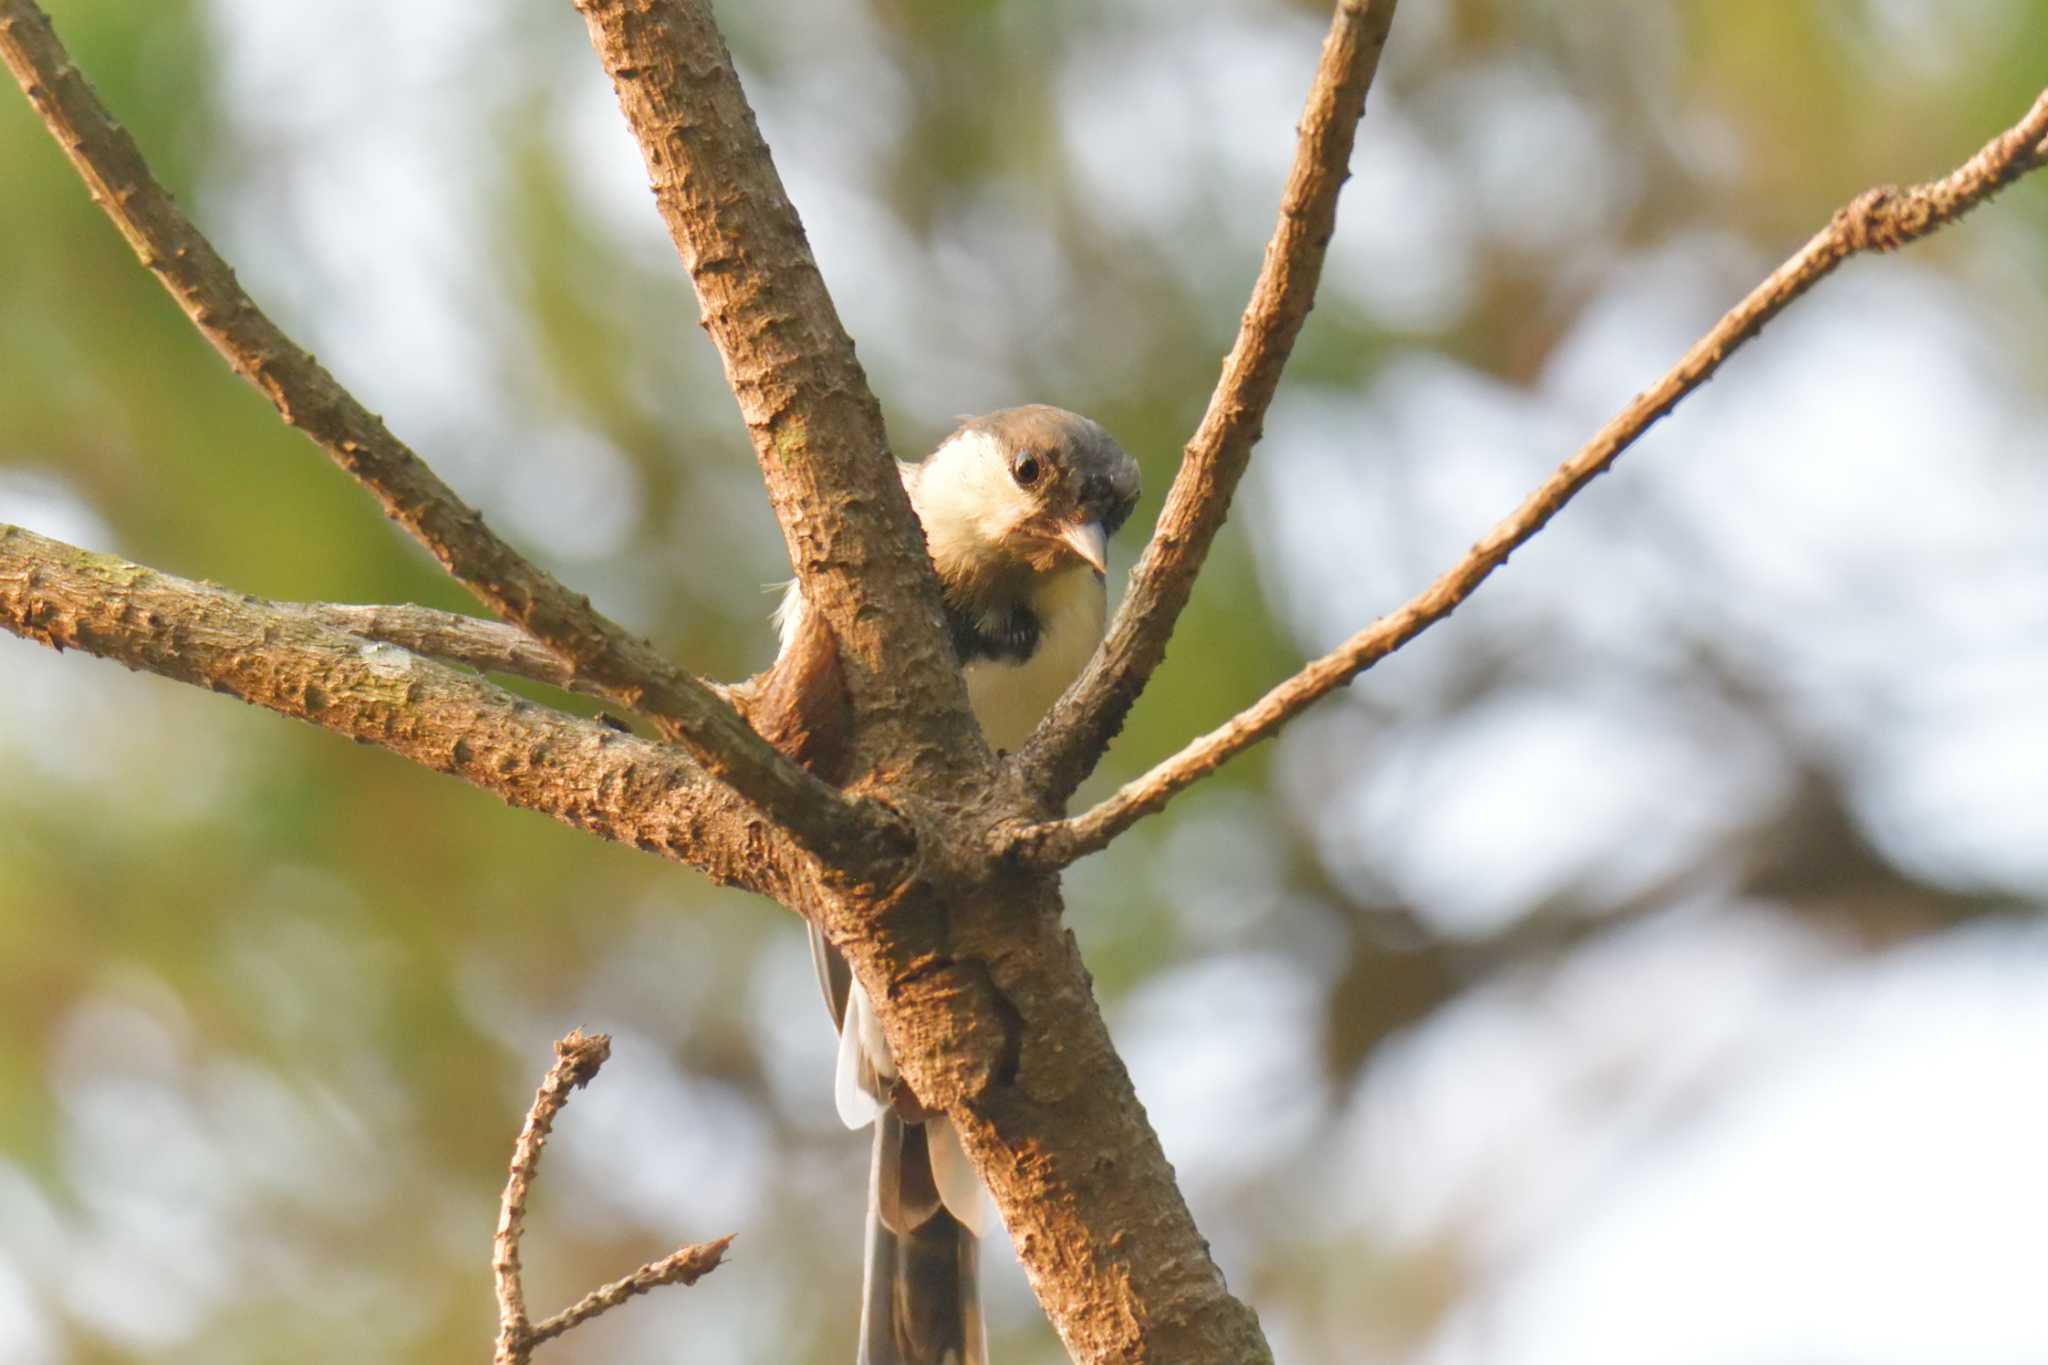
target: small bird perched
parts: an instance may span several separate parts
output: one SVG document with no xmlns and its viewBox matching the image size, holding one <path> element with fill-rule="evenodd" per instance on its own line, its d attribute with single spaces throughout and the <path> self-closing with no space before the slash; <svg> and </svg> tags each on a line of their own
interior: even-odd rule
<svg viewBox="0 0 2048 1365">
<path fill-rule="evenodd" d="M 1030 404 L 967 420 L 919 465 L 898 465 L 940 581 L 950 638 L 962 668 L 973 714 L 990 745 L 1000 752 L 1019 745 L 1087 662 L 1105 633 L 1107 540 L 1130 515 L 1140 490 L 1137 464 L 1097 423 L 1062 409 Z M 841 1040 L 835 1086 L 837 1111 L 850 1128 L 874 1124 L 859 1365 L 983 1365 L 987 1356 L 976 1285 L 977 1239 L 987 1213 L 981 1184 L 945 1115 L 926 1111 L 898 1084 L 896 1068 L 866 993 L 813 924 L 813 956 Z M 782 643 L 779 665 L 796 653 L 805 634 L 804 600 L 793 582 L 776 616 Z"/>
</svg>

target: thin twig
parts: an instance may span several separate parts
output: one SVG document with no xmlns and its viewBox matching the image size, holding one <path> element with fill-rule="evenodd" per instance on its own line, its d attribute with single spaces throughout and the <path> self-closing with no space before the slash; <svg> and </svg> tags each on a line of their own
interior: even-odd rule
<svg viewBox="0 0 2048 1365">
<path fill-rule="evenodd" d="M 527 630 L 603 696 L 649 716 L 666 737 L 681 742 L 709 771 L 788 826 L 799 839 L 829 861 L 871 857 L 876 819 L 780 755 L 751 731 L 713 688 L 663 659 L 509 546 L 414 453 L 259 310 L 210 243 L 184 215 L 152 174 L 131 135 L 114 121 L 68 56 L 34 0 L 0 0 L 0 55 L 100 205 L 140 258 L 235 371 L 265 393 L 288 425 L 297 426 L 376 497 L 390 518 L 404 528 L 492 611 Z"/>
<path fill-rule="evenodd" d="M 1339 0 L 1299 126 L 1298 142 L 1275 229 L 1235 341 L 1199 428 L 1187 446 L 1155 531 L 1133 572 L 1124 598 L 1092 663 L 1041 723 L 1015 763 L 1024 786 L 1054 809 L 1063 804 L 1092 769 L 1158 665 L 1247 464 L 1291 349 L 1314 301 L 1358 124 L 1394 17 L 1395 0 Z"/>
<path fill-rule="evenodd" d="M 582 1300 L 530 1329 L 526 1341 L 535 1345 L 560 1335 L 631 1298 L 669 1284 L 691 1285 L 719 1266 L 735 1235 L 729 1234 L 710 1242 L 686 1246 L 667 1256 L 586 1295 Z"/>
<path fill-rule="evenodd" d="M 532 1346 L 532 1330 L 525 1307 L 520 1262 L 520 1243 L 529 1193 L 547 1137 L 571 1090 L 588 1084 L 610 1055 L 610 1036 L 573 1030 L 554 1045 L 557 1058 L 537 1092 L 517 1139 L 500 1205 L 500 1213 L 493 1241 L 493 1275 L 499 1310 L 499 1325 L 493 1365 L 524 1365 Z"/>
<path fill-rule="evenodd" d="M 526 1207 L 542 1151 L 554 1121 L 568 1101 L 570 1091 L 588 1084 L 610 1056 L 610 1036 L 573 1030 L 554 1045 L 557 1058 L 535 1095 L 516 1143 L 500 1205 L 499 1219 L 493 1241 L 493 1276 L 500 1317 L 492 1365 L 525 1365 L 536 1345 L 559 1336 L 631 1298 L 668 1284 L 693 1284 L 720 1264 L 733 1235 L 685 1247 L 589 1294 L 574 1305 L 536 1325 L 530 1323 L 525 1303 L 519 1254 Z"/>
<path fill-rule="evenodd" d="M 1014 851 L 1032 861 L 1060 865 L 1100 849 L 1125 829 L 1242 750 L 1272 734 L 1298 712 L 1385 657 L 1449 614 L 1571 499 L 1777 314 L 1853 254 L 1897 249 L 1954 221 L 2016 178 L 2048 162 L 2048 91 L 2044 91 L 2024 118 L 1945 178 L 1906 188 L 1887 186 L 1867 190 L 1836 213 L 1828 224 L 1718 322 L 1656 384 L 1633 401 L 1426 590 L 1279 685 L 1224 725 L 1194 741 L 1092 809 L 1072 819 L 1042 823 L 1007 835 Z"/>
<path fill-rule="evenodd" d="M 500 622 L 414 605 L 363 605 L 316 603 L 297 608 L 316 621 L 364 638 L 398 646 L 424 656 L 470 667 L 482 672 L 518 677 L 573 691 L 602 695 L 590 684 L 578 678 L 567 664 L 518 628 Z"/>
</svg>

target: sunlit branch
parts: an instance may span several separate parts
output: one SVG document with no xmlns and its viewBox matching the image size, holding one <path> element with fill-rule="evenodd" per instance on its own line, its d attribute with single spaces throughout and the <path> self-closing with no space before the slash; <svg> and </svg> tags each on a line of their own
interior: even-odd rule
<svg viewBox="0 0 2048 1365">
<path fill-rule="evenodd" d="M 971 720 L 921 537 L 885 446 L 878 412 L 755 124 L 705 0 L 576 0 L 646 162 L 657 203 L 688 269 L 746 422 L 807 602 L 829 622 L 855 717 L 851 782 L 873 779 L 946 836 L 920 845 L 920 853 L 976 848 L 991 797 L 988 750 Z M 1227 1290 L 1113 1047 L 1072 939 L 1057 924 L 1051 879 L 958 875 L 940 858 L 928 858 L 888 896 L 821 896 L 818 917 L 868 988 L 904 1080 L 920 1099 L 946 1109 L 1014 1235 L 1031 1285 L 1076 1361 L 1270 1362 L 1255 1315 Z"/>
<path fill-rule="evenodd" d="M 0 0 L 0 55 L 100 205 L 144 263 L 234 370 L 266 394 L 287 424 L 298 427 L 379 500 L 385 511 L 494 612 L 526 629 L 599 693 L 648 716 L 665 735 L 682 743 L 706 769 L 785 823 L 813 849 L 828 857 L 862 857 L 873 844 L 871 825 L 835 791 L 786 760 L 754 733 L 710 686 L 669 663 L 511 548 L 409 448 L 262 313 L 237 282 L 232 271 L 154 177 L 132 137 L 110 115 L 66 54 L 46 18 L 32 0 Z"/>
<path fill-rule="evenodd" d="M 854 739 L 870 766 L 882 765 L 931 789 L 963 790 L 986 770 L 989 754 L 967 712 L 965 691 L 942 628 L 938 584 L 889 448 L 880 412 L 744 93 L 707 0 L 575 0 L 643 157 L 658 209 L 693 281 L 707 333 L 719 351 L 807 602 L 829 622 L 857 723 Z"/>
<path fill-rule="evenodd" d="M 569 665 L 520 629 L 500 622 L 414 605 L 364 605 L 320 603 L 293 608 L 322 623 L 368 639 L 397 645 L 414 653 L 487 672 L 527 679 L 574 691 L 602 695 L 592 685 L 578 678 Z"/>
<path fill-rule="evenodd" d="M 686 1247 L 588 1295 L 577 1304 L 537 1326 L 530 1324 L 525 1304 L 520 1258 L 526 1207 L 542 1151 L 557 1116 L 566 1105 L 572 1090 L 587 1086 L 610 1055 L 610 1037 L 601 1033 L 587 1035 L 576 1029 L 555 1043 L 556 1059 L 536 1093 L 516 1141 L 493 1240 L 492 1268 L 499 1317 L 492 1365 L 526 1365 L 536 1345 L 560 1335 L 636 1295 L 670 1283 L 691 1284 L 717 1267 L 732 1239 L 730 1235 L 708 1243 Z"/>
<path fill-rule="evenodd" d="M 1650 427 L 1717 371 L 1728 356 L 1803 293 L 1856 253 L 1897 249 L 1959 218 L 2021 175 L 2048 162 L 2048 91 L 2044 91 L 2024 118 L 1945 178 L 1906 188 L 1883 186 L 1866 191 L 1836 213 L 1828 224 L 1721 319 L 1655 385 L 1640 395 L 1422 593 L 1310 664 L 1221 727 L 1197 739 L 1090 810 L 1072 819 L 1042 823 L 1007 836 L 1018 852 L 1035 861 L 1060 865 L 1102 848 L 1120 833 L 1247 747 L 1271 735 L 1300 711 L 1405 644 L 1449 614 L 1570 500 Z"/>
<path fill-rule="evenodd" d="M 527 1340 L 534 1345 L 554 1338 L 632 1298 L 670 1284 L 692 1285 L 718 1266 L 734 1238 L 731 1234 L 709 1242 L 689 1245 L 624 1277 L 598 1288 L 575 1304 L 532 1327 Z"/>
<path fill-rule="evenodd" d="M 0 524 L 0 628 L 60 650 L 73 649 L 228 695 L 384 749 L 578 828 L 696 867 L 716 879 L 789 900 L 792 881 L 807 875 L 808 864 L 760 812 L 676 751 L 520 698 L 471 673 L 325 625 L 304 611 L 183 579 Z"/>
<path fill-rule="evenodd" d="M 1038 728 L 1016 763 L 1026 789 L 1057 809 L 1090 772 L 1166 653 L 1167 644 L 1248 461 L 1296 338 L 1313 304 L 1355 136 L 1395 11 L 1395 0 L 1343 0 L 1337 5 L 1299 126 L 1299 138 L 1275 228 L 1237 336 L 1199 428 L 1187 446 L 1155 531 L 1133 571 L 1126 594 L 1092 663 Z"/>
</svg>

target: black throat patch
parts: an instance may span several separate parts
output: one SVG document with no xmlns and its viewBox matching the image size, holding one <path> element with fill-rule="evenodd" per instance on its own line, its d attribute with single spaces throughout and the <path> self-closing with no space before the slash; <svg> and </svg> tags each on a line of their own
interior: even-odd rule
<svg viewBox="0 0 2048 1365">
<path fill-rule="evenodd" d="M 1030 659 L 1037 649 L 1041 631 L 1040 619 L 1029 607 L 1020 602 L 1007 608 L 975 613 L 947 603 L 946 614 L 950 637 L 960 664 L 964 666 L 982 660 L 1021 663 Z"/>
</svg>

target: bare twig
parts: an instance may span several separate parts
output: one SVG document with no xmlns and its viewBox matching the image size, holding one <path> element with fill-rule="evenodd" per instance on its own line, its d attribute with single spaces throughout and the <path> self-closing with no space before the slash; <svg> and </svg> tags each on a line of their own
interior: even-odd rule
<svg viewBox="0 0 2048 1365">
<path fill-rule="evenodd" d="M 415 605 L 356 605 L 319 603 L 297 608 L 316 621 L 370 640 L 397 645 L 418 654 L 486 672 L 528 679 L 568 690 L 603 695 L 593 685 L 577 677 L 570 666 L 518 628 L 497 622 Z"/>
<path fill-rule="evenodd" d="M 516 1141 L 493 1240 L 493 1276 L 500 1317 L 492 1365 L 526 1365 L 535 1346 L 564 1333 L 635 1296 L 669 1284 L 693 1284 L 719 1265 L 733 1235 L 683 1248 L 585 1296 L 573 1306 L 534 1326 L 528 1318 L 521 1273 L 520 1248 L 528 1199 L 542 1152 L 555 1119 L 568 1102 L 570 1091 L 587 1085 L 610 1056 L 610 1036 L 573 1030 L 555 1043 L 556 1059 L 539 1088 Z"/>
<path fill-rule="evenodd" d="M 1155 531 L 1132 574 L 1124 599 L 1090 665 L 1041 724 L 1015 763 L 1026 789 L 1057 809 L 1088 775 L 1157 667 L 1246 466 L 1290 352 L 1314 300 L 1357 128 L 1394 15 L 1396 0 L 1339 0 L 1299 126 L 1299 137 L 1274 233 L 1235 341 L 1199 428 L 1187 446 Z"/>
<path fill-rule="evenodd" d="M 552 1339 L 635 1296 L 669 1284 L 691 1285 L 719 1266 L 734 1237 L 730 1234 L 710 1242 L 686 1246 L 590 1293 L 580 1301 L 531 1328 L 526 1340 L 533 1345 Z"/>
<path fill-rule="evenodd" d="M 705 768 L 790 827 L 797 837 L 829 860 L 871 856 L 874 824 L 828 785 L 801 771 L 754 734 L 713 688 L 669 663 L 511 548 L 415 454 L 256 307 L 223 260 L 155 179 L 133 139 L 108 113 L 60 45 L 47 19 L 32 0 L 0 0 L 0 55 L 109 218 L 203 334 L 238 373 L 265 393 L 288 424 L 298 427 L 376 497 L 386 512 L 499 616 L 517 623 L 561 657 L 576 675 L 606 697 L 649 716 L 666 735 L 683 743 Z"/>
<path fill-rule="evenodd" d="M 499 1218 L 493 1241 L 493 1275 L 499 1310 L 499 1326 L 493 1365 L 522 1365 L 530 1354 L 532 1331 L 525 1308 L 520 1261 L 520 1245 L 528 1196 L 548 1134 L 571 1091 L 588 1084 L 610 1055 L 610 1037 L 602 1033 L 590 1035 L 574 1030 L 555 1043 L 556 1059 L 534 1097 L 517 1140 L 501 1200 Z"/>
<path fill-rule="evenodd" d="M 0 524 L 0 628 L 58 649 L 75 649 L 235 697 L 382 748 L 576 827 L 697 867 L 715 879 L 790 901 L 792 881 L 808 875 L 810 864 L 756 808 L 708 777 L 681 753 L 514 696 L 477 676 L 322 624 L 296 609 L 176 577 Z"/>
<path fill-rule="evenodd" d="M 575 0 L 644 158 L 659 211 L 693 280 L 704 318 L 745 421 L 806 602 L 829 622 L 855 715 L 855 772 L 881 765 L 929 790 L 959 790 L 985 772 L 989 754 L 967 712 L 964 687 L 943 630 L 937 581 L 887 443 L 882 417 L 752 113 L 706 0 Z"/>
<path fill-rule="evenodd" d="M 1863 251 L 1897 249 L 1952 222 L 2028 171 L 2048 163 L 2048 91 L 2044 91 L 2024 117 L 1945 178 L 1906 188 L 1883 186 L 1864 192 L 1835 214 L 1829 223 L 1719 321 L 1652 387 L 1640 395 L 1422 593 L 1285 681 L 1224 725 L 1194 741 L 1094 808 L 1073 819 L 1042 823 L 1008 835 L 1017 851 L 1032 860 L 1061 865 L 1103 847 L 1125 829 L 1247 747 L 1267 737 L 1304 708 L 1365 670 L 1452 612 L 1500 565 L 1651 426 L 1717 371 L 1728 355 L 1760 331 L 1765 324 L 1849 257 Z"/>
</svg>

